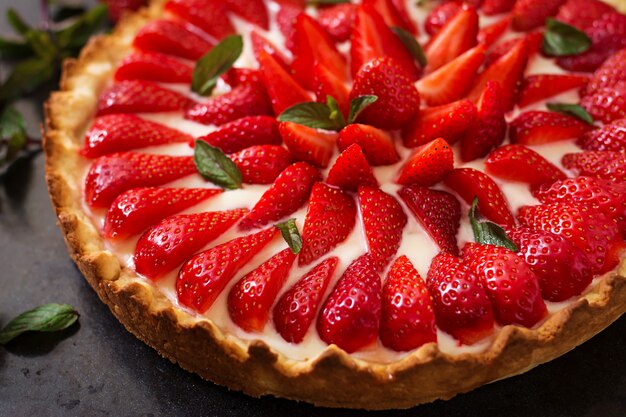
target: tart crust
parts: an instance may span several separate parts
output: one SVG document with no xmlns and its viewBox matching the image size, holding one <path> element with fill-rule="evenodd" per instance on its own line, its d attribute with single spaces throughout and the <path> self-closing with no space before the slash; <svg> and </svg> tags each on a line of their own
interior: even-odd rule
<svg viewBox="0 0 626 417">
<path fill-rule="evenodd" d="M 613 271 L 596 280 L 588 292 L 562 310 L 552 315 L 538 328 L 530 329 L 509 325 L 500 329 L 489 346 L 481 353 L 452 355 L 443 352 L 433 343 L 425 345 L 398 361 L 390 364 L 374 363 L 355 358 L 333 345 L 329 346 L 316 358 L 305 361 L 290 360 L 261 341 L 245 342 L 225 333 L 209 320 L 188 313 L 178 308 L 154 286 L 120 263 L 117 257 L 106 249 L 102 236 L 83 209 L 80 174 L 86 163 L 79 154 L 84 132 L 94 115 L 97 99 L 120 61 L 128 52 L 135 33 L 148 21 L 161 15 L 165 0 L 154 0 L 149 7 L 124 18 L 111 35 L 92 38 L 79 57 L 65 63 L 59 91 L 52 94 L 45 106 L 44 142 L 47 182 L 60 225 L 71 256 L 89 283 L 121 323 L 135 336 L 181 367 L 217 384 L 254 396 L 271 395 L 309 402 L 321 406 L 372 409 L 406 408 L 438 399 L 447 399 L 487 383 L 522 373 L 563 354 L 597 334 L 626 312 L 626 259 Z"/>
</svg>

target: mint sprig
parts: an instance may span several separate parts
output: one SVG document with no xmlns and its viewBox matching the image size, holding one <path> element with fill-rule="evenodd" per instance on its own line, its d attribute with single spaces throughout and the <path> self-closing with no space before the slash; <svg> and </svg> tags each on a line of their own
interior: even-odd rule
<svg viewBox="0 0 626 417">
<path fill-rule="evenodd" d="M 283 238 L 287 243 L 291 249 L 294 254 L 298 254 L 301 251 L 303 242 L 301 236 L 299 232 L 294 217 L 284 222 L 275 225 L 275 227 L 279 229 Z"/>
<path fill-rule="evenodd" d="M 588 124 L 593 125 L 594 121 L 593 117 L 581 106 L 576 104 L 558 103 L 547 103 L 546 105 L 549 110 L 570 116 L 572 116 Z"/>
<path fill-rule="evenodd" d="M 542 47 L 544 53 L 550 56 L 565 56 L 581 54 L 586 51 L 591 47 L 592 43 L 591 39 L 583 32 L 572 26 L 549 17 L 546 21 L 546 29 L 543 40 Z"/>
<path fill-rule="evenodd" d="M 233 35 L 225 38 L 197 61 L 193 71 L 193 75 L 191 87 L 192 91 L 200 95 L 205 96 L 210 95 L 215 87 L 220 76 L 229 70 L 237 60 L 243 51 L 243 39 L 241 35 Z"/>
<path fill-rule="evenodd" d="M 287 109 L 279 115 L 278 120 L 282 122 L 291 122 L 303 125 L 311 128 L 338 131 L 342 129 L 348 124 L 352 124 L 363 110 L 372 104 L 377 100 L 377 96 L 369 95 L 364 96 L 360 96 L 352 100 L 350 104 L 350 112 L 347 123 L 335 99 L 331 96 L 327 96 L 327 103 L 313 102 L 299 103 Z"/>
<path fill-rule="evenodd" d="M 19 315 L 9 322 L 0 332 L 0 345 L 4 345 L 24 333 L 29 331 L 48 332 L 60 331 L 67 328 L 77 321 L 79 315 L 75 309 L 70 305 L 64 304 L 46 304 L 25 312 Z"/>
<path fill-rule="evenodd" d="M 503 247 L 518 253 L 518 248 L 514 242 L 507 236 L 503 228 L 498 225 L 483 218 L 478 211 L 478 205 L 479 201 L 477 197 L 475 197 L 469 212 L 469 218 L 476 242 L 482 244 L 489 244 Z"/>
<path fill-rule="evenodd" d="M 242 181 L 242 173 L 234 162 L 219 149 L 210 145 L 206 142 L 201 140 L 195 140 L 194 159 L 197 169 L 201 176 L 215 184 L 225 189 L 237 189 L 241 187 Z"/>
<path fill-rule="evenodd" d="M 415 61 L 419 64 L 421 68 L 425 68 L 427 64 L 427 59 L 423 50 L 421 46 L 414 36 L 411 33 L 400 27 L 395 26 L 390 28 L 396 35 L 400 40 L 409 52 Z"/>
</svg>

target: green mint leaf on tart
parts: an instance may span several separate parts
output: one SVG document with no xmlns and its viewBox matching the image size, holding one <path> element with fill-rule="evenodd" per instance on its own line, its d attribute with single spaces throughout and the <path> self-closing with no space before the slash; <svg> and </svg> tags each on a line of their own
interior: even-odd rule
<svg viewBox="0 0 626 417">
<path fill-rule="evenodd" d="M 234 162 L 219 149 L 210 145 L 206 142 L 201 140 L 195 140 L 194 159 L 198 171 L 202 177 L 225 189 L 237 189 L 241 187 L 242 181 L 242 175 L 239 169 Z"/>
<path fill-rule="evenodd" d="M 288 108 L 278 117 L 278 121 L 285 122 L 291 122 L 303 125 L 311 128 L 329 130 L 339 130 L 344 127 L 343 116 L 341 116 L 341 122 L 336 114 L 333 116 L 334 110 L 330 108 L 328 104 L 317 102 L 300 103 Z M 329 102 L 331 106 L 336 106 L 335 100 L 331 98 Z"/>
<path fill-rule="evenodd" d="M 427 59 L 421 46 L 413 35 L 404 29 L 400 27 L 395 26 L 390 29 L 398 36 L 398 37 L 407 49 L 411 55 L 419 64 L 422 68 L 426 67 L 427 63 Z"/>
<path fill-rule="evenodd" d="M 243 50 L 243 39 L 241 35 L 232 35 L 224 39 L 198 60 L 193 71 L 192 85 L 191 86 L 193 92 L 205 96 L 210 95 L 215 87 L 219 77 L 230 69 L 240 56 Z"/>
<path fill-rule="evenodd" d="M 475 197 L 469 212 L 469 217 L 476 242 L 482 244 L 489 244 L 503 247 L 513 251 L 514 252 L 518 252 L 518 247 L 509 239 L 504 230 L 498 225 L 485 219 L 483 219 L 478 210 L 478 198 Z"/>
<path fill-rule="evenodd" d="M 552 18 L 546 19 L 546 29 L 543 40 L 542 49 L 547 55 L 554 56 L 561 56 L 576 55 L 585 52 L 591 47 L 592 41 L 585 33 L 571 26 Z"/>
<path fill-rule="evenodd" d="M 295 222 L 295 218 L 291 218 L 284 222 L 276 224 L 275 227 L 279 229 L 283 238 L 287 243 L 294 254 L 300 253 L 302 246 L 302 239 Z"/>
<path fill-rule="evenodd" d="M 591 125 L 595 124 L 592 116 L 581 106 L 576 104 L 556 103 L 547 103 L 546 105 L 549 110 L 567 115 L 572 116 L 585 122 Z"/>
<path fill-rule="evenodd" d="M 350 113 L 348 119 L 348 124 L 352 124 L 358 118 L 359 114 L 369 106 L 378 100 L 378 97 L 374 95 L 363 95 L 351 100 L 350 105 Z"/>
<path fill-rule="evenodd" d="M 69 327 L 77 320 L 79 315 L 71 305 L 63 304 L 53 304 L 45 304 L 23 313 L 12 320 L 0 331 L 0 344 L 4 345 L 25 332 L 31 331 L 48 332 L 60 331 Z"/>
<path fill-rule="evenodd" d="M 336 100 L 332 96 L 328 95 L 327 98 L 327 105 L 330 111 L 330 115 L 329 116 L 330 120 L 335 122 L 339 130 L 346 126 L 346 122 L 344 117 L 340 109 Z"/>
</svg>

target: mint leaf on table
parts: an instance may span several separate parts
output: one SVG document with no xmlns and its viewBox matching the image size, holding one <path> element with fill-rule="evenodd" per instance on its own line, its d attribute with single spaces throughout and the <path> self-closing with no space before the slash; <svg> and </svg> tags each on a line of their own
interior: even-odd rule
<svg viewBox="0 0 626 417">
<path fill-rule="evenodd" d="M 215 87 L 220 76 L 229 70 L 237 60 L 243 51 L 243 39 L 241 35 L 232 35 L 224 39 L 198 60 L 194 68 L 191 88 L 193 92 L 205 96 L 210 95 Z"/>
<path fill-rule="evenodd" d="M 542 48 L 545 53 L 550 56 L 565 56 L 581 54 L 586 51 L 591 47 L 592 43 L 591 39 L 583 32 L 572 26 L 549 17 L 546 21 L 546 30 L 544 33 Z"/>
<path fill-rule="evenodd" d="M 275 225 L 275 227 L 279 229 L 283 238 L 287 243 L 290 248 L 294 254 L 300 253 L 303 244 L 302 239 L 295 222 L 295 218 L 291 218 L 284 222 Z"/>
<path fill-rule="evenodd" d="M 489 244 L 503 247 L 513 251 L 514 252 L 518 252 L 518 248 L 515 244 L 506 234 L 503 228 L 498 225 L 483 218 L 478 211 L 478 198 L 475 196 L 469 214 L 470 223 L 474 234 L 475 242 L 482 244 Z"/>
<path fill-rule="evenodd" d="M 219 149 L 210 145 L 206 142 L 201 140 L 195 140 L 194 159 L 198 171 L 202 177 L 225 189 L 236 189 L 241 187 L 242 181 L 242 176 L 241 172 L 235 163 Z"/>
<path fill-rule="evenodd" d="M 0 332 L 0 345 L 6 344 L 18 336 L 28 331 L 49 332 L 59 331 L 67 328 L 77 321 L 79 315 L 72 306 L 65 304 L 45 304 L 34 309 L 24 312 L 9 322 Z"/>
</svg>

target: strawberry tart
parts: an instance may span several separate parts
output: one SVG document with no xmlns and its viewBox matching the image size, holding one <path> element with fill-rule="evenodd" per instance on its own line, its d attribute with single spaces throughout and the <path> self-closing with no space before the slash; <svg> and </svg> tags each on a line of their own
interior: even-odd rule
<svg viewBox="0 0 626 417">
<path fill-rule="evenodd" d="M 565 353 L 601 331 L 626 311 L 626 16 L 613 6 L 596 0 L 508 0 L 432 1 L 378 0 L 314 2 L 299 0 L 154 0 L 149 7 L 123 18 L 111 35 L 94 38 L 76 61 L 66 62 L 60 91 L 53 93 L 46 105 L 45 147 L 50 194 L 71 255 L 95 291 L 127 329 L 165 357 L 213 382 L 254 396 L 273 395 L 328 406 L 372 409 L 403 408 L 452 396 L 525 371 Z"/>
</svg>

